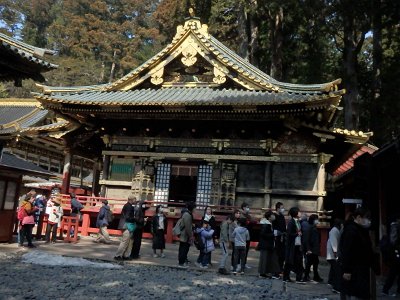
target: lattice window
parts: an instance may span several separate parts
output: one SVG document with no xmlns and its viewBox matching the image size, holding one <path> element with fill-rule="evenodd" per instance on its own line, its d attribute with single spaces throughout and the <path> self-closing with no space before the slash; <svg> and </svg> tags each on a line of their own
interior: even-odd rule
<svg viewBox="0 0 400 300">
<path fill-rule="evenodd" d="M 171 164 L 161 163 L 157 168 L 156 176 L 155 191 L 154 201 L 161 202 L 167 202 L 168 200 L 169 192 L 170 180 L 171 168 Z"/>
<path fill-rule="evenodd" d="M 110 178 L 111 180 L 130 181 L 132 180 L 133 165 L 133 161 L 132 160 L 122 159 L 115 158 L 111 163 Z M 72 172 L 78 173 L 74 175 L 78 175 L 80 171 L 80 169 L 73 169 Z"/>
<path fill-rule="evenodd" d="M 205 206 L 210 203 L 211 194 L 212 174 L 213 170 L 212 166 L 204 165 L 200 165 L 198 171 L 197 191 L 196 198 L 196 202 L 197 206 Z"/>
</svg>

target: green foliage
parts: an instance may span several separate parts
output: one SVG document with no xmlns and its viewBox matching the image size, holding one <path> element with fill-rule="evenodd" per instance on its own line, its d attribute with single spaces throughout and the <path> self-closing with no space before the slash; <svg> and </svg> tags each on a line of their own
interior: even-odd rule
<svg viewBox="0 0 400 300">
<path fill-rule="evenodd" d="M 348 95 L 357 95 L 354 107 L 346 107 L 346 111 L 355 109 L 359 122 L 356 129 L 375 132 L 372 142 L 380 145 L 395 135 L 400 135 L 400 104 L 398 96 L 400 92 L 400 1 L 361 0 L 357 1 L 345 0 L 268 0 L 73 0 L 0 0 L 0 31 L 9 33 L 33 45 L 58 51 L 58 56 L 48 59 L 59 65 L 59 69 L 46 73 L 47 84 L 57 86 L 89 85 L 113 81 L 123 76 L 161 50 L 175 35 L 177 26 L 183 23 L 188 16 L 188 7 L 194 7 L 196 16 L 204 23 L 208 23 L 210 33 L 231 49 L 267 73 L 277 72 L 279 80 L 296 83 L 313 83 L 326 82 L 342 76 Z M 373 88 L 376 84 L 377 73 L 373 66 L 378 62 L 373 46 L 374 38 L 371 33 L 375 26 L 381 26 L 382 60 L 379 75 L 381 83 L 378 97 Z M 34 89 L 33 83 L 27 82 L 22 89 L 11 88 L 7 82 L 0 91 L 0 96 L 29 95 L 29 89 Z M 371 5 L 377 3 L 382 6 L 382 25 L 372 24 L 375 11 Z M 344 126 L 342 115 L 337 126 Z"/>
<path fill-rule="evenodd" d="M 0 98 L 6 98 L 8 97 L 8 93 L 6 88 L 4 84 L 2 83 L 0 83 Z"/>
</svg>

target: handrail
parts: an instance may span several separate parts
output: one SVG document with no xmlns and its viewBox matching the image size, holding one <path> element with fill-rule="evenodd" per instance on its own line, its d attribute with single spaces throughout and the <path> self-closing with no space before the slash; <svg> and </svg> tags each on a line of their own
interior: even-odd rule
<svg viewBox="0 0 400 300">
<path fill-rule="evenodd" d="M 94 212 L 100 209 L 103 200 L 107 200 L 109 205 L 114 212 L 118 214 L 127 200 L 126 198 L 112 198 L 106 197 L 84 196 L 76 196 L 77 200 L 82 203 L 84 207 L 83 211 L 90 211 Z M 196 204 L 196 215 L 203 214 L 203 210 L 207 205 L 211 207 L 214 215 L 219 216 L 219 215 L 226 216 L 232 213 L 236 210 L 241 208 L 237 206 L 219 205 L 203 204 Z M 185 207 L 185 202 L 170 201 L 166 202 L 154 201 L 144 201 L 144 203 L 151 207 L 155 207 L 157 205 L 161 205 L 164 207 L 171 209 L 171 211 Z M 265 212 L 269 210 L 276 211 L 269 208 L 259 207 L 251 207 L 250 213 L 256 218 L 261 219 Z M 62 194 L 62 205 L 68 209 L 70 205 L 70 196 L 66 194 Z M 318 213 L 314 211 L 302 211 L 302 212 L 311 214 L 312 213 Z M 150 213 L 149 216 L 153 216 L 153 213 Z"/>
</svg>

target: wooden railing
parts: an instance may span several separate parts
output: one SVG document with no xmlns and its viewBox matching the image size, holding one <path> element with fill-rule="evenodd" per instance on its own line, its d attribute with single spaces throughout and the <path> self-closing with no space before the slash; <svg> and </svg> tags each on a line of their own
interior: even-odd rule
<svg viewBox="0 0 400 300">
<path fill-rule="evenodd" d="M 113 222 L 108 228 L 108 232 L 113 235 L 122 235 L 122 230 L 118 230 L 118 223 L 121 216 L 121 212 L 122 208 L 128 199 L 116 198 L 109 198 L 85 196 L 77 196 L 77 200 L 85 206 L 81 211 L 82 215 L 82 221 L 79 227 L 79 231 L 82 236 L 87 236 L 93 233 L 98 233 L 99 230 L 96 226 L 96 219 L 102 204 L 102 200 L 107 200 L 109 205 L 112 210 L 115 217 Z M 167 219 L 166 242 L 171 243 L 179 238 L 172 235 L 172 230 L 176 222 L 181 216 L 181 211 L 184 207 L 186 203 L 176 202 L 145 201 L 145 205 L 150 208 L 146 210 L 145 215 L 150 223 L 151 219 L 155 213 L 155 209 L 156 205 L 163 205 Z M 222 205 L 224 206 L 209 205 L 211 206 L 218 225 L 229 215 L 240 207 Z M 323 226 L 320 228 L 321 236 L 321 253 L 323 256 L 326 252 L 326 243 L 328 230 L 329 226 Z M 269 208 L 252 208 L 250 212 L 253 217 L 258 222 Z M 200 221 L 204 213 L 205 206 L 198 205 L 193 213 L 194 221 L 196 222 Z M 62 206 L 66 215 L 70 213 L 70 195 L 62 195 Z M 150 225 L 147 225 L 143 234 L 144 239 L 153 237 L 148 229 Z M 258 234 L 254 234 L 255 238 L 252 243 L 252 246 L 256 246 L 258 238 Z M 256 232 L 258 228 L 256 224 L 255 228 Z M 307 212 L 311 214 L 316 212 Z"/>
</svg>

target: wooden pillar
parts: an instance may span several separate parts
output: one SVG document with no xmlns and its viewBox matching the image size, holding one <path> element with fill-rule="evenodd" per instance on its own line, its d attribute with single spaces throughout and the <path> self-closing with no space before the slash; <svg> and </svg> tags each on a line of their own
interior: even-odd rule
<svg viewBox="0 0 400 300">
<path fill-rule="evenodd" d="M 93 195 L 97 196 L 99 193 L 99 183 L 100 173 L 101 163 L 102 162 L 98 161 L 93 164 L 93 168 L 92 173 L 93 173 L 92 184 L 92 195 Z"/>
<path fill-rule="evenodd" d="M 81 234 L 83 236 L 87 236 L 89 235 L 89 231 L 88 231 L 90 224 L 90 218 L 89 214 L 85 213 L 82 215 L 82 219 Z"/>
<path fill-rule="evenodd" d="M 65 148 L 64 153 L 65 157 L 64 160 L 64 164 L 62 182 L 61 193 L 64 194 L 68 194 L 69 192 L 70 183 L 71 173 L 72 156 L 71 149 L 69 148 Z"/>
<path fill-rule="evenodd" d="M 326 197 L 325 185 L 326 177 L 325 164 L 330 161 L 331 156 L 323 153 L 320 153 L 318 161 L 317 185 L 318 198 L 317 199 L 317 205 L 316 210 L 319 211 L 323 210 L 323 205 L 325 195 Z"/>
<path fill-rule="evenodd" d="M 272 162 L 267 162 L 265 166 L 265 175 L 264 188 L 266 192 L 265 191 L 264 198 L 264 207 L 267 208 L 271 208 L 272 206 L 272 202 L 270 190 L 271 190 L 272 180 Z"/>
<path fill-rule="evenodd" d="M 110 163 L 110 155 L 104 155 L 103 160 L 103 167 L 102 180 L 106 180 L 108 179 Z M 101 186 L 100 195 L 101 197 L 105 197 L 106 189 L 106 187 L 103 183 Z"/>
<path fill-rule="evenodd" d="M 84 159 L 82 158 L 80 162 L 80 188 L 84 187 L 83 186 L 83 171 Z"/>
</svg>

